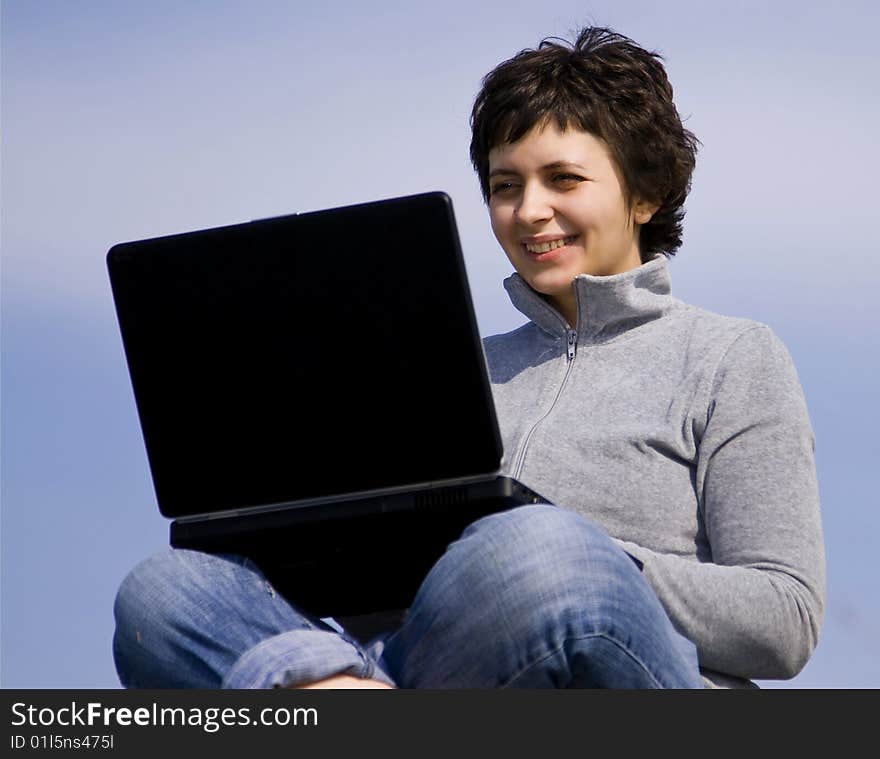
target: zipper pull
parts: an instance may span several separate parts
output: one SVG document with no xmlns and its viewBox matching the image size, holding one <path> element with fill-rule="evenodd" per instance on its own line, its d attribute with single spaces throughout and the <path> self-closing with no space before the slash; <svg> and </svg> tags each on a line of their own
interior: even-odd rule
<svg viewBox="0 0 880 759">
<path fill-rule="evenodd" d="M 577 330 L 568 330 L 568 339 L 567 350 L 568 360 L 570 361 L 574 359 L 576 354 L 577 334 Z"/>
</svg>

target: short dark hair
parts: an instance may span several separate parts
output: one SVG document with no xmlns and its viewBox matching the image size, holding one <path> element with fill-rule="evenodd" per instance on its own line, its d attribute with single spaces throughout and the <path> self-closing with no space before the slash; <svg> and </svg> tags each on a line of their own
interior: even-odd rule
<svg viewBox="0 0 880 759">
<path fill-rule="evenodd" d="M 561 130 L 576 126 L 603 140 L 622 175 L 625 199 L 629 206 L 635 198 L 660 205 L 650 221 L 641 228 L 640 251 L 643 262 L 660 253 L 670 256 L 681 246 L 683 205 L 690 189 L 698 141 L 683 125 L 673 101 L 673 91 L 658 53 L 646 51 L 630 39 L 605 27 L 587 27 L 579 32 L 573 44 L 558 38 L 544 38 L 536 49 L 526 49 L 498 65 L 484 77 L 471 114 L 471 159 L 478 174 L 484 198 L 489 201 L 489 151 L 497 145 L 516 142 L 537 125 L 554 120 Z"/>
</svg>

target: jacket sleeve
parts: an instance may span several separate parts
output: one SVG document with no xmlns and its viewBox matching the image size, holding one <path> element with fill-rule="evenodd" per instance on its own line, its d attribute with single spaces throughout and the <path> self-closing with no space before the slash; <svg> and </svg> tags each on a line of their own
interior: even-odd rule
<svg viewBox="0 0 880 759">
<path fill-rule="evenodd" d="M 624 541 L 620 544 L 644 563 L 644 571 L 677 628 L 697 645 L 701 667 L 745 678 L 791 678 L 802 669 L 816 646 L 824 612 L 825 561 L 814 458 L 814 440 L 800 383 L 787 349 L 766 326 L 754 325 L 736 337 L 721 359 L 708 388 L 707 413 L 695 424 L 699 442 L 695 482 L 712 560 L 705 562 L 657 553 Z"/>
</svg>

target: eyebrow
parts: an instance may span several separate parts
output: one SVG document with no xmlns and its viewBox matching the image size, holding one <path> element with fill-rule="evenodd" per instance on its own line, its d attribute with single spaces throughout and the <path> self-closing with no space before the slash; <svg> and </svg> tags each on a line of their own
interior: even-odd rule
<svg viewBox="0 0 880 759">
<path fill-rule="evenodd" d="M 586 168 L 572 161 L 555 161 L 544 165 L 540 168 L 543 171 L 570 168 L 575 168 L 585 172 Z M 509 168 L 499 167 L 489 172 L 489 179 L 498 175 L 515 175 L 519 172 Z"/>
</svg>

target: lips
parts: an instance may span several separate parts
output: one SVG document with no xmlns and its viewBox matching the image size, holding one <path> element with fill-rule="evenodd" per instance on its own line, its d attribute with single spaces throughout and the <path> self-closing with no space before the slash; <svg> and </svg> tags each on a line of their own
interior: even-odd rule
<svg viewBox="0 0 880 759">
<path fill-rule="evenodd" d="M 526 254 L 531 260 L 538 262 L 552 262 L 562 254 L 562 249 L 574 242 L 579 237 L 575 234 L 570 236 L 560 237 L 528 238 L 521 243 Z"/>
<path fill-rule="evenodd" d="M 526 242 L 522 242 L 527 252 L 534 254 L 543 254 L 570 244 L 576 239 L 576 234 L 571 236 L 561 237 L 536 241 Z"/>
</svg>

